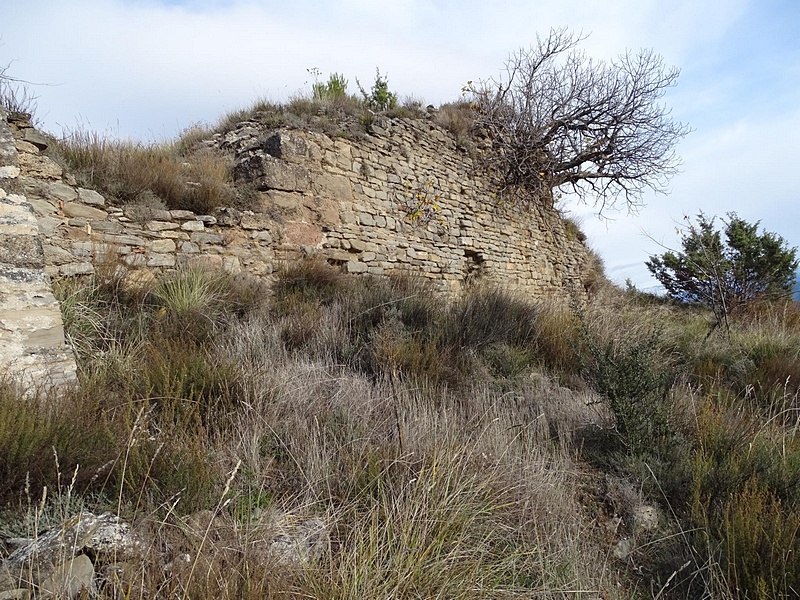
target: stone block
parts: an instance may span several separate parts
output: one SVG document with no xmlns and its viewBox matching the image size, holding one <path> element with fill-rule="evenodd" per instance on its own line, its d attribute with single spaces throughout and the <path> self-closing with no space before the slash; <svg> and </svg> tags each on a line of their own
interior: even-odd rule
<svg viewBox="0 0 800 600">
<path fill-rule="evenodd" d="M 84 218 L 94 220 L 103 220 L 107 218 L 108 214 L 106 211 L 75 202 L 65 202 L 63 206 L 63 212 L 67 217 L 80 218 Z"/>
<path fill-rule="evenodd" d="M 113 244 L 133 246 L 140 247 L 138 246 L 144 247 L 146 243 L 145 239 L 139 236 L 123 234 L 124 235 L 108 234 L 103 234 L 102 237 L 103 241 Z"/>
<path fill-rule="evenodd" d="M 149 251 L 157 253 L 170 253 L 176 251 L 176 245 L 174 241 L 170 239 L 159 239 L 147 243 L 146 246 Z"/>
<path fill-rule="evenodd" d="M 72 187 L 60 182 L 55 182 L 48 185 L 47 190 L 47 196 L 58 201 L 69 202 L 76 200 L 78 197 L 78 192 Z"/>
<path fill-rule="evenodd" d="M 197 217 L 194 212 L 186 210 L 170 210 L 169 213 L 171 219 L 178 220 L 193 220 Z"/>
<path fill-rule="evenodd" d="M 153 220 L 149 221 L 145 224 L 145 228 L 149 231 L 157 232 L 178 229 L 180 228 L 180 224 L 175 222 L 167 221 L 159 221 Z"/>
<path fill-rule="evenodd" d="M 179 248 L 180 252 L 190 254 L 199 253 L 200 249 L 199 245 L 188 241 L 181 242 L 181 243 Z"/>
<path fill-rule="evenodd" d="M 22 138 L 25 142 L 30 143 L 40 150 L 44 150 L 49 146 L 49 142 L 45 136 L 36 129 L 30 127 L 25 129 Z"/>
<path fill-rule="evenodd" d="M 346 263 L 346 269 L 348 273 L 364 273 L 368 271 L 368 267 L 366 264 L 356 261 L 350 261 Z"/>
<path fill-rule="evenodd" d="M 222 244 L 224 240 L 220 235 L 216 234 L 201 232 L 192 232 L 190 238 L 192 242 L 199 244 Z"/>
<path fill-rule="evenodd" d="M 234 174 L 236 178 L 251 181 L 261 190 L 273 190 L 304 192 L 311 191 L 311 178 L 309 170 L 299 165 L 288 163 L 267 154 L 258 154 L 242 159 L 234 168 Z"/>
<path fill-rule="evenodd" d="M 97 192 L 93 190 L 82 188 L 77 189 L 79 201 L 87 205 L 100 206 L 105 206 L 105 198 Z"/>
<path fill-rule="evenodd" d="M 193 221 L 187 221 L 183 222 L 180 226 L 181 230 L 186 231 L 193 232 L 204 231 L 205 227 L 204 222 L 195 220 Z"/>
<path fill-rule="evenodd" d="M 28 177 L 44 180 L 59 180 L 62 178 L 63 170 L 60 166 L 47 156 L 23 153 L 19 155 L 19 164 L 20 170 L 24 171 Z"/>
<path fill-rule="evenodd" d="M 176 262 L 176 257 L 172 254 L 147 254 L 146 267 L 174 267 Z"/>
</svg>

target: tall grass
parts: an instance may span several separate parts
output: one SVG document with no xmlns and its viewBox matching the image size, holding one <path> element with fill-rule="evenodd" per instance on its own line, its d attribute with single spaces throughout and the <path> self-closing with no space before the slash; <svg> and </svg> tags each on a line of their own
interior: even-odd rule
<svg viewBox="0 0 800 600">
<path fill-rule="evenodd" d="M 158 198 L 170 209 L 183 209 L 205 214 L 217 207 L 231 204 L 233 197 L 231 167 L 227 158 L 208 149 L 188 149 L 185 143 L 147 143 L 119 140 L 94 132 L 77 130 L 68 133 L 53 146 L 52 151 L 73 173 L 81 185 L 95 189 L 122 203 L 132 203 L 145 196 L 152 195 Z"/>
<path fill-rule="evenodd" d="M 78 344 L 81 386 L 56 405 L 45 397 L 24 400 L 9 386 L 0 396 L 0 481 L 5 509 L 0 528 L 11 532 L 12 514 L 34 490 L 59 486 L 59 474 L 76 472 L 73 495 L 80 504 L 113 509 L 144 524 L 155 542 L 147 555 L 111 587 L 127 598 L 169 593 L 177 597 L 450 597 L 454 598 L 695 597 L 774 598 L 795 595 L 800 447 L 796 434 L 797 393 L 785 386 L 781 395 L 753 378 L 765 361 L 780 356 L 790 368 L 797 349 L 794 333 L 776 313 L 743 323 L 729 338 L 706 338 L 702 314 L 618 296 L 588 305 L 578 314 L 551 304 L 535 304 L 498 290 L 478 289 L 457 302 L 437 298 L 420 279 L 351 279 L 321 263 L 299 265 L 280 274 L 270 296 L 253 281 L 205 270 L 175 273 L 144 289 L 98 277 L 59 285 L 68 336 Z M 323 521 L 331 543 L 314 562 L 285 564 L 268 552 L 278 514 Z M 655 530 L 637 532 L 634 517 L 637 502 L 654 503 L 665 518 Z M 699 368 L 710 356 L 721 365 L 748 358 L 747 370 Z M 614 557 L 622 537 L 631 537 L 624 562 Z M 201 532 L 187 537 L 190 523 L 209 513 Z"/>
</svg>

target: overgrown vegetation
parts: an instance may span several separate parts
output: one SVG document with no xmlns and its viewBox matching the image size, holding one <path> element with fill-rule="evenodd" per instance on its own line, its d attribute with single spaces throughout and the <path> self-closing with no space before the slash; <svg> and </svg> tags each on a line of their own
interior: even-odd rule
<svg viewBox="0 0 800 600">
<path fill-rule="evenodd" d="M 26 502 L 76 472 L 71 503 L 118 512 L 127 519 L 152 519 L 168 530 L 198 508 L 227 515 L 244 534 L 265 511 L 286 510 L 323 517 L 333 537 L 330 552 L 319 564 L 274 572 L 245 550 L 246 538 L 208 539 L 204 561 L 191 571 L 164 572 L 153 554 L 120 584 L 134 598 L 169 589 L 183 597 L 409 597 L 495 598 L 509 596 L 564 597 L 685 597 L 786 598 L 797 595 L 800 451 L 796 425 L 800 344 L 793 305 L 771 305 L 732 326 L 731 337 L 706 337 L 703 310 L 644 301 L 633 293 L 609 295 L 577 312 L 558 305 L 534 304 L 497 289 L 476 289 L 459 301 L 446 301 L 432 293 L 424 281 L 410 276 L 391 279 L 351 278 L 320 262 L 307 262 L 281 272 L 270 296 L 254 280 L 201 270 L 177 273 L 143 289 L 118 275 L 60 282 L 59 288 L 68 336 L 78 350 L 81 386 L 60 400 L 21 397 L 8 385 L 0 393 L 0 488 L 5 508 L 0 528 L 10 536 L 23 526 Z M 655 530 L 636 529 L 636 510 L 645 501 L 662 516 Z M 617 545 L 629 535 L 633 541 L 621 562 Z M 217 570 L 224 554 L 228 571 Z"/>
</svg>

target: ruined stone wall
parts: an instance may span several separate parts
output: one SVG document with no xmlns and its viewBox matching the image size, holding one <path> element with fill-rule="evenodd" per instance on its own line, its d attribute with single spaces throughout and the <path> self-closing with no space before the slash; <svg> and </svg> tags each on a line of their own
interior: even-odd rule
<svg viewBox="0 0 800 600">
<path fill-rule="evenodd" d="M 21 190 L 20 178 L 21 168 L 26 168 L 25 159 L 19 156 L 14 138 L 9 128 L 5 112 L 0 107 L 0 378 L 9 378 L 27 388 L 40 385 L 60 386 L 75 381 L 76 365 L 73 353 L 66 344 L 59 305 L 52 292 L 50 279 L 45 272 L 46 261 L 38 222 L 32 206 Z M 29 126 L 21 135 L 25 143 L 32 147 L 44 139 Z"/>
<path fill-rule="evenodd" d="M 77 186 L 71 176 L 42 154 L 42 147 L 25 139 L 33 130 L 23 123 L 11 123 L 20 153 L 21 183 L 44 237 L 43 249 L 47 273 L 55 277 L 91 273 L 101 265 L 120 265 L 145 279 L 161 271 L 194 266 L 210 266 L 268 276 L 279 266 L 309 255 L 318 255 L 352 273 L 388 274 L 401 269 L 424 275 L 449 292 L 459 292 L 472 281 L 486 280 L 537 297 L 551 295 L 583 297 L 585 274 L 591 267 L 589 254 L 580 241 L 570 238 L 556 211 L 546 205 L 531 209 L 498 206 L 491 188 L 467 151 L 458 148 L 452 136 L 428 120 L 376 118 L 369 133 L 350 139 L 305 130 L 269 129 L 256 120 L 243 122 L 226 134 L 217 134 L 205 143 L 232 155 L 237 184 L 254 190 L 249 210 L 221 209 L 210 215 L 132 205 L 112 206 L 98 193 Z M 437 204 L 430 223 L 413 222 L 408 212 L 420 197 Z"/>
</svg>

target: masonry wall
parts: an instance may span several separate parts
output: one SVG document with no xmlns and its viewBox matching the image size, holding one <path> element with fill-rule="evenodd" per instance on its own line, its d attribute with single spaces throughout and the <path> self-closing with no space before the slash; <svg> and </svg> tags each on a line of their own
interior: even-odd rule
<svg viewBox="0 0 800 600">
<path fill-rule="evenodd" d="M 27 139 L 36 132 L 26 123 L 12 122 L 21 170 L 20 181 L 43 235 L 45 270 L 51 277 L 85 274 L 107 265 L 122 266 L 142 279 L 152 279 L 158 272 L 199 265 L 268 276 L 281 265 L 314 254 L 350 272 L 383 275 L 400 270 L 423 274 L 445 291 L 458 293 L 473 281 L 489 281 L 536 296 L 585 296 L 584 281 L 592 262 L 582 242 L 570 238 L 555 210 L 545 206 L 524 210 L 517 207 L 500 207 L 469 153 L 457 147 L 453 137 L 426 119 L 376 119 L 369 134 L 350 139 L 308 131 L 268 128 L 256 120 L 242 122 L 226 134 L 217 134 L 205 143 L 232 156 L 237 184 L 255 190 L 248 211 L 225 207 L 210 215 L 152 209 L 137 205 L 113 206 L 96 192 L 78 187 L 72 177 L 41 152 L 43 148 Z M 429 224 L 408 215 L 419 198 L 437 204 Z"/>
<path fill-rule="evenodd" d="M 33 386 L 59 386 L 76 381 L 76 365 L 73 353 L 66 343 L 59 306 L 52 292 L 50 280 L 45 271 L 46 261 L 41 234 L 33 207 L 21 191 L 20 177 L 21 169 L 27 166 L 18 154 L 15 140 L 10 131 L 5 113 L 0 107 L 0 377 L 10 379 L 26 388 Z M 26 144 L 44 143 L 43 137 L 29 127 Z"/>
</svg>

